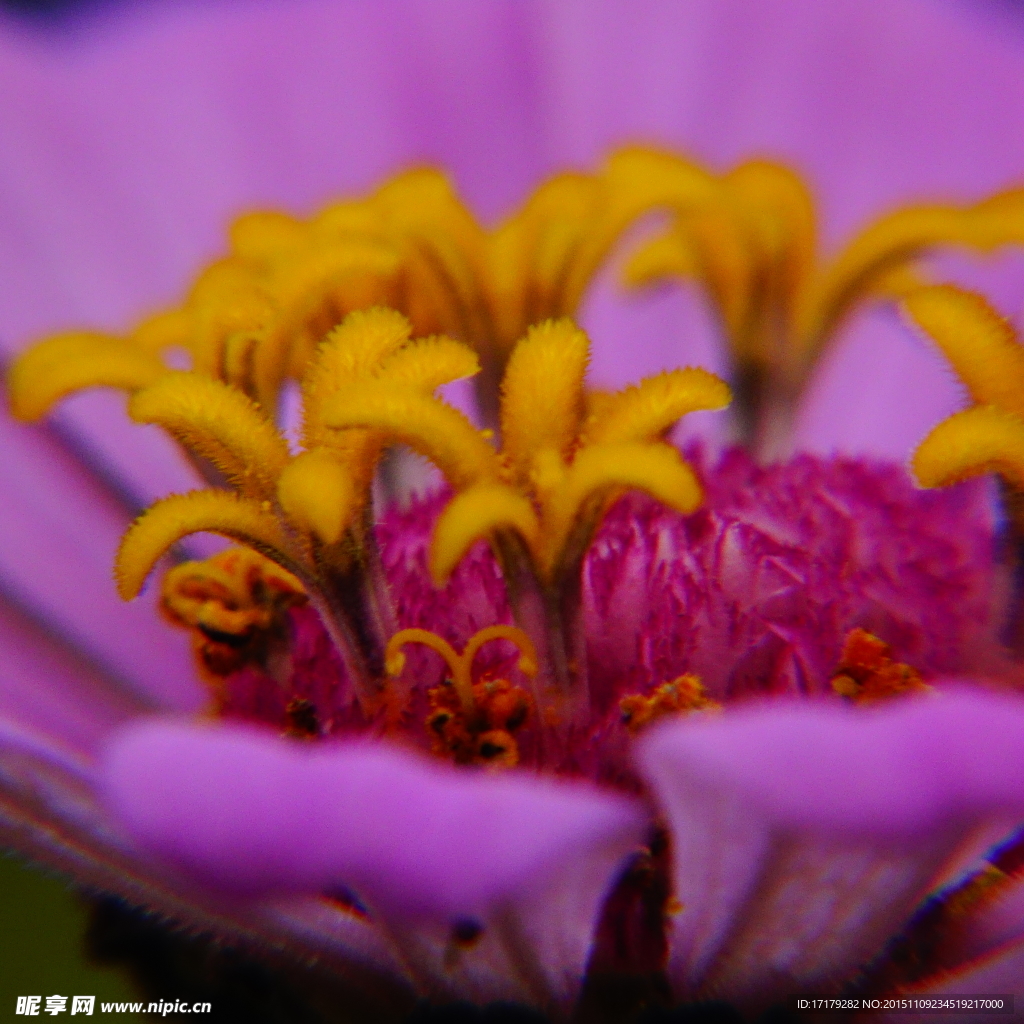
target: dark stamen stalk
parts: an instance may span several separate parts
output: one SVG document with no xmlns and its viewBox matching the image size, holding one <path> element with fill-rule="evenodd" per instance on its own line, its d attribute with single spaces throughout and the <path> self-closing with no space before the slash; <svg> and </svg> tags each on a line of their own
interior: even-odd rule
<svg viewBox="0 0 1024 1024">
<path fill-rule="evenodd" d="M 747 325 L 738 338 L 731 339 L 730 349 L 735 353 L 732 384 L 734 399 L 731 409 L 737 442 L 745 447 L 761 465 L 788 457 L 791 450 L 796 404 L 807 382 L 807 374 L 798 371 L 793 365 L 790 320 L 767 292 L 751 303 Z"/>
<path fill-rule="evenodd" d="M 485 350 L 477 349 L 481 367 L 480 372 L 473 378 L 474 398 L 478 422 L 485 428 L 493 430 L 497 434 L 500 429 L 500 387 L 505 371 L 508 353 L 500 353 L 495 345 L 491 344 Z"/>
<path fill-rule="evenodd" d="M 516 535 L 505 533 L 498 540 L 499 557 L 505 579 L 514 618 L 535 645 L 538 659 L 538 673 L 534 681 L 535 698 L 542 717 L 545 711 L 555 714 L 560 725 L 569 725 L 584 719 L 590 706 L 580 573 L 566 574 L 562 584 L 547 585 L 539 579 L 530 556 Z"/>
<path fill-rule="evenodd" d="M 1006 516 L 1001 533 L 1002 560 L 1009 577 L 1010 590 L 1006 616 L 1001 633 L 1001 640 L 1015 656 L 1024 657 L 1024 492 L 1000 476 L 1000 496 Z"/>
<path fill-rule="evenodd" d="M 313 599 L 345 665 L 358 699 L 365 712 L 372 713 L 378 709 L 386 688 L 385 649 L 390 638 L 397 630 L 397 622 L 375 539 L 369 526 L 364 523 L 358 536 L 352 530 L 336 545 L 321 548 L 315 555 L 319 567 L 317 594 Z"/>
</svg>

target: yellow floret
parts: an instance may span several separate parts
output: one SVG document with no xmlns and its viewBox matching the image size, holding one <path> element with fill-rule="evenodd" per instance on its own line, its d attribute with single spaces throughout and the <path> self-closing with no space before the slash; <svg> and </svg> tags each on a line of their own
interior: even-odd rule
<svg viewBox="0 0 1024 1024">
<path fill-rule="evenodd" d="M 994 405 L 1024 417 L 1024 348 L 1018 342 L 1013 328 L 981 296 L 950 286 L 934 286 L 915 291 L 904 300 L 903 309 L 917 326 L 937 344 L 969 391 L 975 404 Z"/>
<path fill-rule="evenodd" d="M 205 490 L 170 496 L 158 502 L 141 515 L 123 536 L 116 558 L 114 571 L 119 593 L 125 601 L 136 597 L 156 562 L 173 545 L 188 535 L 200 532 L 216 533 L 249 546 L 297 576 L 300 572 L 296 558 L 291 555 L 289 541 L 275 518 L 258 502 L 221 491 Z"/>
<path fill-rule="evenodd" d="M 177 372 L 166 374 L 151 386 L 135 394 L 129 402 L 128 413 L 137 423 L 157 423 L 190 451 L 212 462 L 243 495 L 265 499 L 274 493 L 277 479 L 289 459 L 287 443 L 261 409 L 241 392 L 223 383 L 195 373 Z"/>
<path fill-rule="evenodd" d="M 131 341 L 93 332 L 71 332 L 52 337 L 30 348 L 15 360 L 8 375 L 8 387 L 12 414 L 20 420 L 33 421 L 42 418 L 57 401 L 79 390 L 97 387 L 111 387 L 131 392 L 147 386 L 169 371 L 157 356 Z"/>
<path fill-rule="evenodd" d="M 939 423 L 927 436 L 914 453 L 911 465 L 917 482 L 923 487 L 940 487 L 954 484 L 971 477 L 991 472 L 999 473 L 1018 490 L 1024 491 L 1024 420 L 1012 413 L 992 406 L 977 406 L 956 414 Z"/>
</svg>

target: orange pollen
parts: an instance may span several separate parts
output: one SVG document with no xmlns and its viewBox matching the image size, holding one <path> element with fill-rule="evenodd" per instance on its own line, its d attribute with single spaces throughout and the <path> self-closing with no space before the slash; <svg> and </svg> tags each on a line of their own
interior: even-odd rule
<svg viewBox="0 0 1024 1024">
<path fill-rule="evenodd" d="M 923 682 L 920 674 L 913 667 L 893 659 L 889 645 L 865 630 L 856 628 L 847 635 L 839 664 L 831 680 L 831 686 L 836 693 L 856 704 L 867 704 L 904 694 L 930 692 L 932 688 Z"/>
<path fill-rule="evenodd" d="M 275 657 L 286 645 L 285 621 L 288 609 L 306 602 L 307 596 L 298 580 L 266 558 L 248 549 L 232 548 L 203 561 L 186 562 L 171 569 L 162 580 L 161 610 L 165 618 L 174 625 L 188 630 L 200 675 L 218 698 L 225 678 L 248 664 L 256 664 L 265 669 L 271 668 Z"/>
<path fill-rule="evenodd" d="M 432 740 L 432 753 L 462 765 L 482 765 L 497 768 L 515 767 L 519 759 L 518 745 L 514 735 L 526 722 L 530 714 L 531 698 L 526 690 L 503 679 L 484 678 L 472 684 L 474 702 L 471 710 L 467 710 L 450 679 L 428 691 L 431 710 L 425 723 Z"/>
<path fill-rule="evenodd" d="M 708 697 L 697 675 L 685 674 L 670 682 L 663 683 L 648 695 L 634 694 L 622 698 L 619 705 L 624 723 L 631 734 L 635 735 L 654 722 L 667 716 L 697 712 L 720 710 L 722 705 Z"/>
</svg>

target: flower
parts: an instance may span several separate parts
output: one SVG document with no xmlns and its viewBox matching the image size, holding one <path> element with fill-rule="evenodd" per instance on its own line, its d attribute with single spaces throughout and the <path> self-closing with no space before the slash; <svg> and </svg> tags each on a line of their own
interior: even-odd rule
<svg viewBox="0 0 1024 1024">
<path fill-rule="evenodd" d="M 1013 698 L 947 691 L 946 673 L 1012 679 L 1014 670 L 993 634 L 1006 613 L 986 496 L 980 487 L 920 496 L 893 467 L 809 457 L 772 469 L 690 448 L 684 460 L 662 435 L 683 412 L 724 403 L 725 387 L 708 374 L 671 371 L 613 395 L 583 391 L 587 341 L 569 322 L 532 323 L 572 312 L 622 226 L 648 207 L 718 210 L 732 180 L 667 155 L 632 149 L 587 173 L 553 179 L 501 232 L 482 230 L 436 175 L 421 173 L 314 219 L 253 215 L 236 223 L 232 257 L 205 276 L 187 304 L 125 335 L 67 335 L 23 358 L 10 378 L 15 409 L 34 414 L 79 384 L 110 383 L 129 390 L 132 418 L 166 427 L 211 485 L 188 499 L 165 499 L 133 526 L 120 552 L 120 586 L 130 595 L 168 545 L 195 529 L 215 527 L 262 552 L 183 564 L 165 579 L 162 610 L 189 631 L 214 714 L 274 724 L 290 741 L 249 729 L 137 723 L 109 733 L 144 710 L 130 695 L 100 697 L 104 680 L 86 676 L 77 708 L 60 670 L 4 727 L 6 826 L 18 844 L 96 886 L 218 934 L 316 955 L 353 992 L 400 1009 L 413 990 L 434 997 L 511 998 L 562 1015 L 627 995 L 627 1003 L 724 997 L 751 1011 L 787 995 L 791 984 L 938 988 L 937 970 L 976 980 L 1019 968 L 1019 930 L 1015 921 L 1020 711 Z M 411 442 L 439 465 L 453 492 L 372 526 L 369 480 L 382 445 Z M 432 392 L 482 363 L 481 414 L 502 429 L 502 452 Z M 290 377 L 303 380 L 302 450 L 275 429 L 273 410 Z M 741 694 L 812 690 L 838 706 L 729 708 Z M 444 767 L 374 744 L 331 742 L 353 734 L 380 736 L 489 773 Z M 188 342 L 193 369 L 174 369 L 155 353 L 168 339 Z M 630 192 L 622 161 L 670 172 Z M 500 770 L 519 764 L 570 776 L 553 780 Z M 875 712 L 841 707 L 840 696 L 883 701 Z M 890 694 L 927 685 L 941 694 L 890 702 Z M 339 227 L 343 245 L 326 245 L 319 229 Z M 947 883 L 913 920 L 914 906 L 940 883 Z M 397 303 L 408 318 L 362 306 Z M 637 485 L 652 497 L 614 500 Z M 429 329 L 455 338 L 411 341 Z"/>
</svg>

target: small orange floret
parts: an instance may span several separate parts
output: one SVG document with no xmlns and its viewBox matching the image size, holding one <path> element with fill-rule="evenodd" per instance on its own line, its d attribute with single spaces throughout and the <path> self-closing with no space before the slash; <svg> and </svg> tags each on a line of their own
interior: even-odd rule
<svg viewBox="0 0 1024 1024">
<path fill-rule="evenodd" d="M 203 561 L 187 562 L 173 568 L 163 578 L 160 609 L 168 621 L 189 631 L 199 672 L 217 696 L 224 678 L 248 664 L 254 663 L 266 667 L 273 649 L 284 639 L 284 618 L 288 609 L 308 600 L 298 579 L 258 553 L 244 548 L 231 548 Z"/>
<path fill-rule="evenodd" d="M 520 757 L 514 733 L 528 720 L 531 700 L 526 690 L 503 679 L 484 678 L 472 684 L 474 703 L 472 710 L 467 711 L 453 684 L 448 680 L 428 692 L 431 710 L 425 722 L 433 740 L 432 753 L 453 760 L 458 765 L 482 765 L 498 768 L 515 767 Z"/>
<path fill-rule="evenodd" d="M 856 628 L 847 635 L 839 664 L 831 680 L 831 686 L 836 693 L 856 704 L 865 704 L 903 694 L 929 692 L 932 688 L 923 682 L 920 674 L 913 667 L 893 659 L 890 646 L 866 630 Z"/>
<path fill-rule="evenodd" d="M 701 711 L 720 711 L 721 705 L 708 697 L 697 675 L 687 674 L 661 685 L 648 695 L 634 694 L 623 698 L 619 705 L 625 725 L 631 734 L 635 735 L 652 723 L 666 716 Z"/>
</svg>

